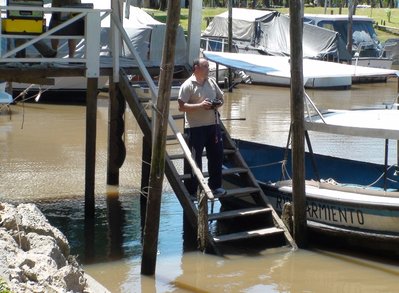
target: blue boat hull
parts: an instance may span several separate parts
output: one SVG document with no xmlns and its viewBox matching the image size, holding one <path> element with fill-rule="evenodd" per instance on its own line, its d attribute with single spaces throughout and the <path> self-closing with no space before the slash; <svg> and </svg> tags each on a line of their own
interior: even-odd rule
<svg viewBox="0 0 399 293">
<path fill-rule="evenodd" d="M 392 250 L 399 252 L 399 209 L 399 184 L 396 177 L 394 168 L 388 169 L 384 177 L 384 172 L 386 168 L 382 165 L 320 155 L 313 155 L 314 160 L 312 164 L 312 157 L 308 152 L 305 156 L 307 213 L 308 226 L 318 233 L 323 232 L 328 235 L 341 236 L 353 242 L 356 240 L 363 245 L 369 246 L 386 244 Z M 291 168 L 291 151 L 284 148 L 244 141 L 236 140 L 237 145 L 241 154 L 263 190 L 268 200 L 277 212 L 281 212 L 284 204 L 292 201 Z M 367 187 L 373 182 L 373 186 Z"/>
</svg>

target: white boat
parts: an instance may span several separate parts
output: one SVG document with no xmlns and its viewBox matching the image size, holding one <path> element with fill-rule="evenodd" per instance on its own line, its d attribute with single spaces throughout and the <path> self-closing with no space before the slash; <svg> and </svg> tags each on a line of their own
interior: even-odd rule
<svg viewBox="0 0 399 293">
<path fill-rule="evenodd" d="M 391 69 L 393 61 L 392 57 L 384 55 L 384 47 L 380 42 L 374 29 L 374 20 L 366 16 L 353 15 L 352 20 L 352 40 L 353 40 L 351 53 L 353 57 L 352 60 L 352 64 L 356 63 L 361 66 L 365 66 L 378 68 Z M 347 40 L 349 21 L 348 15 L 338 15 L 316 14 L 306 14 L 304 17 L 304 22 L 320 27 L 338 32 L 343 44 L 347 44 Z"/>
<path fill-rule="evenodd" d="M 222 65 L 249 73 L 253 76 L 259 75 L 261 77 L 266 76 L 279 82 L 284 81 L 286 85 L 290 85 L 290 58 L 281 56 L 272 56 L 253 54 L 241 54 L 204 51 L 203 52 L 204 56 L 211 61 Z M 388 78 L 397 74 L 397 70 L 366 67 L 310 59 L 303 59 L 303 65 L 304 83 L 308 84 L 311 82 L 332 82 L 331 78 L 335 78 L 335 80 L 346 79 L 374 77 L 383 78 Z"/>
<path fill-rule="evenodd" d="M 233 8 L 232 13 L 233 47 L 233 51 L 239 54 L 286 56 L 290 56 L 289 39 L 289 17 L 274 11 L 269 11 L 237 8 Z M 339 46 L 339 38 L 337 33 L 312 25 L 304 24 L 304 42 L 303 50 L 304 58 L 309 59 L 323 59 L 336 60 L 344 58 L 345 51 L 341 52 Z M 201 43 L 201 47 L 207 51 L 214 51 L 225 52 L 227 47 L 228 27 L 228 13 L 224 12 L 216 16 L 202 34 Z M 339 88 L 346 89 L 351 87 L 352 81 L 350 77 L 340 77 L 312 78 L 307 81 L 305 86 L 311 88 Z M 285 86 L 289 85 L 290 80 L 286 78 L 245 72 L 245 76 L 249 74 L 252 83 Z M 218 75 L 223 76 L 223 70 Z M 348 54 L 346 57 L 351 58 Z M 317 38 L 313 37 L 317 34 Z"/>
<path fill-rule="evenodd" d="M 306 15 L 304 19 L 303 42 L 303 59 L 311 59 L 350 63 L 361 66 L 390 69 L 393 61 L 385 52 L 383 48 L 379 43 L 373 27 L 373 22 L 372 18 L 353 16 L 353 32 L 354 40 L 352 53 L 346 50 L 346 34 L 348 17 L 343 15 Z M 233 52 L 241 54 L 262 54 L 276 56 L 290 56 L 289 35 L 289 16 L 272 11 L 233 8 L 232 12 Z M 226 52 L 228 33 L 228 11 L 216 16 L 203 33 L 201 45 L 204 50 Z M 353 82 L 365 82 L 386 81 L 384 77 L 377 78 L 373 77 L 355 78 L 330 76 L 323 78 L 316 77 L 308 79 L 304 86 L 308 88 L 336 88 L 346 89 L 350 88 Z M 253 83 L 289 86 L 289 79 L 258 74 L 251 72 L 250 76 Z"/>
</svg>

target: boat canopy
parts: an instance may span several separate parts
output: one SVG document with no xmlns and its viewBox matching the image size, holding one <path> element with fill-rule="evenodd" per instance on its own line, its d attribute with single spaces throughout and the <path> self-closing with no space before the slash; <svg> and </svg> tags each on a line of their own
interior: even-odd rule
<svg viewBox="0 0 399 293">
<path fill-rule="evenodd" d="M 275 11 L 270 11 L 256 10 L 240 8 L 232 8 L 232 34 L 233 39 L 244 41 L 253 42 L 255 41 L 256 33 L 256 27 L 259 22 L 264 21 L 268 21 L 273 18 L 279 13 Z M 228 10 L 218 15 L 216 15 L 202 34 L 202 36 L 207 37 L 215 37 L 228 38 Z"/>
<path fill-rule="evenodd" d="M 261 53 L 271 55 L 286 56 L 290 56 L 289 17 L 276 11 L 268 11 L 238 8 L 232 8 L 232 21 L 233 39 L 237 41 L 246 42 L 250 45 L 258 49 Z M 304 24 L 303 37 L 303 54 L 304 58 L 320 59 L 329 58 L 333 58 L 341 60 L 350 60 L 351 56 L 340 39 L 338 33 L 333 31 L 309 24 Z M 216 16 L 204 31 L 201 37 L 216 38 L 228 38 L 228 11 Z"/>
<path fill-rule="evenodd" d="M 203 53 L 206 58 L 216 63 L 232 68 L 242 70 L 249 72 L 257 73 L 279 77 L 290 78 L 291 74 L 290 61 L 290 57 L 261 55 L 253 54 L 241 54 L 205 51 Z M 350 65 L 339 63 L 308 59 L 303 59 L 303 73 L 304 79 L 315 78 L 342 77 L 348 76 L 355 77 L 362 77 L 371 76 L 375 77 L 380 76 L 398 76 L 398 71 L 394 70 Z"/>
</svg>

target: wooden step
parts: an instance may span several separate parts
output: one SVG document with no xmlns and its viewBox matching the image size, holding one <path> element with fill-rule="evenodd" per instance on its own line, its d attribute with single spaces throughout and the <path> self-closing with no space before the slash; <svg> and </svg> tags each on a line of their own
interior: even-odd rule
<svg viewBox="0 0 399 293">
<path fill-rule="evenodd" d="M 172 160 L 184 159 L 184 155 L 182 152 L 181 154 L 177 154 L 169 155 L 169 158 Z M 236 151 L 234 149 L 224 149 L 223 153 L 225 154 L 223 155 L 234 154 Z M 202 155 L 202 156 L 206 156 L 206 152 L 204 151 Z"/>
<path fill-rule="evenodd" d="M 239 167 L 235 167 L 233 168 L 223 169 L 222 171 L 222 175 L 228 175 L 238 173 L 248 173 L 248 169 Z M 182 174 L 184 175 L 180 175 L 180 177 L 182 180 L 191 178 L 191 174 Z M 203 172 L 204 177 L 209 177 L 209 173 L 207 172 Z"/>
<path fill-rule="evenodd" d="M 249 170 L 247 168 L 239 167 L 235 167 L 231 168 L 224 168 L 222 171 L 222 175 L 229 175 L 237 173 L 248 173 Z"/>
<path fill-rule="evenodd" d="M 243 240 L 248 239 L 270 235 L 284 234 L 284 230 L 279 228 L 273 227 L 269 227 L 271 228 L 267 228 L 250 231 L 247 231 L 216 236 L 213 238 L 216 243 L 231 241 Z"/>
<path fill-rule="evenodd" d="M 241 217 L 256 215 L 256 214 L 269 213 L 272 209 L 267 207 L 263 208 L 256 207 L 254 208 L 250 208 L 235 210 L 226 211 L 217 213 L 211 214 L 208 215 L 208 220 L 210 221 L 217 220 L 234 218 Z"/>
<path fill-rule="evenodd" d="M 215 196 L 215 198 L 223 198 L 235 196 L 235 197 L 244 196 L 248 195 L 252 193 L 259 193 L 259 188 L 255 187 L 244 187 L 242 188 L 238 188 L 230 189 L 226 190 L 226 194 L 219 196 Z"/>
<path fill-rule="evenodd" d="M 167 141 L 172 140 L 176 140 L 177 139 L 176 135 L 172 134 L 173 135 L 167 135 L 166 140 L 169 140 Z"/>
</svg>

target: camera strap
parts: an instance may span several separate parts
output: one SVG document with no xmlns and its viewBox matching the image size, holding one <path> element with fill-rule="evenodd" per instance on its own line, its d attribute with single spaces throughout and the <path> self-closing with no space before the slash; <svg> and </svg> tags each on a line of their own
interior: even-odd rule
<svg viewBox="0 0 399 293">
<path fill-rule="evenodd" d="M 220 127 L 219 124 L 219 113 L 217 109 L 215 107 L 214 111 L 215 117 L 215 143 L 216 145 L 219 141 L 219 134 L 218 127 Z"/>
<path fill-rule="evenodd" d="M 214 108 L 215 122 L 215 143 L 216 145 L 219 141 L 219 131 L 218 127 L 220 127 L 219 124 L 220 122 L 219 117 L 219 113 L 216 107 Z M 216 82 L 217 81 L 212 78 L 208 78 L 208 82 L 214 86 L 212 87 L 216 93 L 217 89 L 218 91 L 218 86 Z"/>
</svg>

